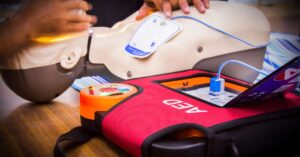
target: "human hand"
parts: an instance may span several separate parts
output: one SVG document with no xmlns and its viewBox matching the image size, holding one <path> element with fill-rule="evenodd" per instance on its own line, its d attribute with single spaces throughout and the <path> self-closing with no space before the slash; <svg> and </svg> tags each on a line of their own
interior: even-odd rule
<svg viewBox="0 0 300 157">
<path fill-rule="evenodd" d="M 84 0 L 27 0 L 16 15 L 12 20 L 15 18 L 16 23 L 20 23 L 19 27 L 23 27 L 25 31 L 29 31 L 29 37 L 33 38 L 41 36 L 52 36 L 71 33 L 82 31 L 87 29 L 91 27 L 98 19 L 94 16 L 88 15 L 84 12 L 93 8 L 92 6 Z"/>
<path fill-rule="evenodd" d="M 172 16 L 172 10 L 180 9 L 184 12 L 183 13 L 187 14 L 190 12 L 189 5 L 194 5 L 195 8 L 201 13 L 205 13 L 206 9 L 208 9 L 210 5 L 209 4 L 209 0 L 143 0 L 145 1 L 144 5 L 140 8 L 137 18 L 138 20 L 148 15 L 153 11 L 159 10 L 163 12 L 167 18 Z"/>
</svg>

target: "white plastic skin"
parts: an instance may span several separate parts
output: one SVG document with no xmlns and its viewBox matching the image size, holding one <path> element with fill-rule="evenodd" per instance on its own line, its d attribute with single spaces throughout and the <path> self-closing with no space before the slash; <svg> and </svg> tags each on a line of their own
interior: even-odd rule
<svg viewBox="0 0 300 157">
<path fill-rule="evenodd" d="M 159 48 L 157 52 L 145 59 L 134 58 L 126 54 L 122 51 L 123 47 L 128 43 L 140 24 L 148 18 L 141 21 L 135 21 L 135 15 L 133 15 L 122 22 L 118 23 L 112 28 L 94 28 L 94 34 L 89 58 L 91 62 L 96 64 L 103 63 L 114 74 L 124 79 L 135 78 L 190 69 L 199 61 L 203 59 L 227 54 L 244 50 L 253 49 L 253 47 L 249 46 L 194 21 L 187 19 L 177 19 L 176 21 L 182 24 L 183 28 L 182 32 L 174 38 Z M 270 26 L 268 21 L 262 12 L 253 7 L 242 4 L 216 1 L 212 1 L 210 9 L 207 10 L 205 14 L 201 14 L 193 7 L 191 7 L 191 13 L 188 15 L 203 21 L 217 28 L 234 35 L 247 41 L 254 45 L 263 45 L 269 43 Z M 185 15 L 180 11 L 175 11 L 173 16 Z M 201 53 L 197 52 L 199 47 L 203 49 Z M 130 72 L 131 75 L 126 75 Z"/>
<path fill-rule="evenodd" d="M 3 59 L 1 57 L 0 65 L 0 69 L 8 69 L 12 70 L 19 69 L 28 69 L 42 67 L 52 65 L 59 63 L 64 66 L 61 66 L 66 69 L 70 69 L 75 66 L 79 59 L 87 54 L 87 49 L 89 33 L 87 30 L 83 32 L 79 33 L 73 38 L 62 41 L 51 43 L 45 43 L 37 44 L 29 48 L 24 49 L 16 55 Z M 72 59 L 71 62 L 63 58 L 68 58 L 68 57 Z"/>
</svg>

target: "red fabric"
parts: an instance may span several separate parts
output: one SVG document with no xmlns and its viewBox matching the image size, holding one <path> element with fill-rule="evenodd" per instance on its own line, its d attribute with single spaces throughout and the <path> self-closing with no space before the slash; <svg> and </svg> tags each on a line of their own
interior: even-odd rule
<svg viewBox="0 0 300 157">
<path fill-rule="evenodd" d="M 114 110 L 104 117 L 102 124 L 103 134 L 109 139 L 135 157 L 141 157 L 141 147 L 145 139 L 152 135 L 154 133 L 164 128 L 183 123 L 194 123 L 202 126 L 209 127 L 219 124 L 247 117 L 258 115 L 265 113 L 277 111 L 284 109 L 300 106 L 300 98 L 291 94 L 287 94 L 283 99 L 271 99 L 263 104 L 234 108 L 220 108 L 211 106 L 163 87 L 153 82 L 153 81 L 186 76 L 199 73 L 198 69 L 182 72 L 152 77 L 126 81 L 123 83 L 135 84 L 143 88 L 144 91 L 140 94 L 131 98 L 116 108 Z M 180 110 L 170 107 L 162 102 L 167 99 L 176 99 L 193 105 L 197 107 L 201 110 L 206 110 L 209 112 L 188 114 L 184 110 Z"/>
</svg>

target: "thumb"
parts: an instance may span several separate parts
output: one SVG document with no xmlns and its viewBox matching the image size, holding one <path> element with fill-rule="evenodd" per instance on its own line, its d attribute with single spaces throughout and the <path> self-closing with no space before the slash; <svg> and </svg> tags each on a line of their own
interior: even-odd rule
<svg viewBox="0 0 300 157">
<path fill-rule="evenodd" d="M 142 7 L 139 9 L 138 14 L 136 17 L 136 20 L 140 20 L 149 15 L 153 12 L 152 8 L 150 8 L 145 2 Z"/>
</svg>

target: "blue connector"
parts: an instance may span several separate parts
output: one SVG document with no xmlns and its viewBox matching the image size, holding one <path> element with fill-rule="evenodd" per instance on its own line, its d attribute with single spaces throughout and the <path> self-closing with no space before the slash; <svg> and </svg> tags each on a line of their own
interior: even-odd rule
<svg viewBox="0 0 300 157">
<path fill-rule="evenodd" d="M 217 77 L 212 77 L 210 80 L 210 90 L 209 94 L 214 96 L 218 96 L 223 94 L 224 93 L 225 85 L 224 86 L 225 80 L 223 78 Z"/>
<path fill-rule="evenodd" d="M 224 66 L 228 64 L 233 63 L 241 65 L 251 69 L 262 74 L 267 76 L 268 74 L 252 66 L 247 64 L 240 61 L 234 60 L 230 60 L 221 64 L 218 69 L 217 76 L 210 79 L 210 90 L 209 94 L 214 96 L 218 96 L 223 94 L 224 93 L 225 85 L 224 87 L 225 81 L 225 80 L 221 78 L 221 72 Z"/>
</svg>

